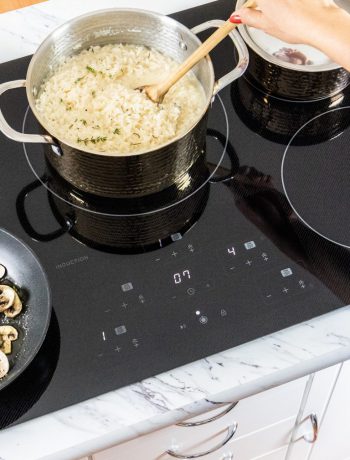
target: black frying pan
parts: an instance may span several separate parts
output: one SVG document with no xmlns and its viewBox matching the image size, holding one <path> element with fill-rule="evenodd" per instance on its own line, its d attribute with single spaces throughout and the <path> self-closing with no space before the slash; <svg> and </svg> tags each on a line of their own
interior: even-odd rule
<svg viewBox="0 0 350 460">
<path fill-rule="evenodd" d="M 16 328 L 19 334 L 18 339 L 12 343 L 13 350 L 12 354 L 8 356 L 10 364 L 10 372 L 2 379 L 0 379 L 0 391 L 18 377 L 30 363 L 39 350 L 46 335 L 51 315 L 51 297 L 47 277 L 39 261 L 32 251 L 21 241 L 3 229 L 0 229 L 0 264 L 4 265 L 7 269 L 6 279 L 18 286 L 23 293 L 22 299 L 24 296 L 23 309 L 20 315 L 15 318 L 9 320 L 8 323 Z M 5 324 L 5 316 L 0 313 L 0 325 Z"/>
</svg>

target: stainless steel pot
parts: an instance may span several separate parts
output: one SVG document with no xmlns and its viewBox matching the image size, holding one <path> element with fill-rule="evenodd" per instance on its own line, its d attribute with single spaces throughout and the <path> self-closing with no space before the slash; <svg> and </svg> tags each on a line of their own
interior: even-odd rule
<svg viewBox="0 0 350 460">
<path fill-rule="evenodd" d="M 304 101 L 315 100 L 319 100 L 334 96 L 343 90 L 350 82 L 350 73 L 335 63 L 329 63 L 321 65 L 299 65 L 285 62 L 262 49 L 253 39 L 248 28 L 244 25 L 240 25 L 239 31 L 249 48 L 249 64 L 246 75 L 250 82 L 267 93 L 287 100 L 300 100 Z M 237 10 L 244 5 L 244 0 L 238 0 L 236 6 Z"/>
<path fill-rule="evenodd" d="M 350 118 L 342 116 L 341 111 L 332 109 L 342 106 L 350 105 L 350 91 L 346 90 L 326 99 L 304 103 L 297 101 L 287 101 L 269 96 L 252 86 L 245 78 L 241 78 L 231 86 L 231 100 L 238 116 L 252 131 L 271 141 L 287 145 L 294 134 L 304 125 L 305 127 L 298 137 L 298 145 L 312 145 L 336 137 L 350 125 Z M 328 118 L 330 122 L 326 125 L 319 115 L 331 110 Z M 316 119 L 313 123 L 305 124 L 312 119 Z"/>
<path fill-rule="evenodd" d="M 194 68 L 194 72 L 204 89 L 206 97 L 205 108 L 194 125 L 184 134 L 157 148 L 135 154 L 126 155 L 95 153 L 85 147 L 78 149 L 64 139 L 54 137 L 35 106 L 35 98 L 43 82 L 52 72 L 61 60 L 93 45 L 124 43 L 138 44 L 152 47 L 170 56 L 180 62 L 186 59 L 201 43 L 196 34 L 207 29 L 221 26 L 223 21 L 217 20 L 208 21 L 190 30 L 180 23 L 166 16 L 146 11 L 134 9 L 109 9 L 86 14 L 70 21 L 61 26 L 48 36 L 34 55 L 29 66 L 26 79 L 4 83 L 0 87 L 0 95 L 9 89 L 25 87 L 30 107 L 43 129 L 43 134 L 24 134 L 16 131 L 10 127 L 0 111 L 0 130 L 8 137 L 18 142 L 46 144 L 45 153 L 48 160 L 61 176 L 80 190 L 106 197 L 131 197 L 142 196 L 157 192 L 182 181 L 189 169 L 203 153 L 203 146 L 205 141 L 207 113 L 212 98 L 223 88 L 242 75 L 248 64 L 248 51 L 238 32 L 234 31 L 230 35 L 238 54 L 237 66 L 229 73 L 215 82 L 213 66 L 209 57 L 203 60 Z"/>
</svg>

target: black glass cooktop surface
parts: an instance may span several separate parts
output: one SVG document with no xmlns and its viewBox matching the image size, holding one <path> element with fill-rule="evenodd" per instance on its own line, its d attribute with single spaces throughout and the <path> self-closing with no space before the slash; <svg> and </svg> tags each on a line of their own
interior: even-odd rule
<svg viewBox="0 0 350 460">
<path fill-rule="evenodd" d="M 350 303 L 350 254 L 348 248 L 348 181 L 349 157 L 348 153 L 350 90 L 326 100 L 313 103 L 290 103 L 265 96 L 242 78 L 220 93 L 210 111 L 204 161 L 194 165 L 189 172 L 186 187 L 173 187 L 144 199 L 126 201 L 100 200 L 73 189 L 45 163 L 42 146 L 17 144 L 0 134 L 0 192 L 1 226 L 25 241 L 37 254 L 47 272 L 53 295 L 53 315 L 47 337 L 38 355 L 24 373 L 11 385 L 0 392 L 0 428 L 31 419 L 227 349 L 333 310 Z M 1 97 L 1 106 L 8 121 L 16 129 L 34 133 L 37 128 L 33 115 L 28 111 L 24 90 L 7 93 Z M 220 1 L 173 15 L 189 27 L 216 17 L 227 18 L 232 1 Z M 25 78 L 29 57 L 0 65 L 0 82 Z M 231 42 L 224 42 L 213 54 L 216 71 L 220 76 L 229 70 L 233 50 Z M 327 171 L 323 168 L 318 153 L 327 160 Z M 336 208 L 337 219 L 331 218 L 332 202 Z M 321 215 L 323 202 L 330 213 Z M 299 164 L 305 152 L 305 168 Z M 338 239 L 343 245 L 329 241 Z"/>
</svg>

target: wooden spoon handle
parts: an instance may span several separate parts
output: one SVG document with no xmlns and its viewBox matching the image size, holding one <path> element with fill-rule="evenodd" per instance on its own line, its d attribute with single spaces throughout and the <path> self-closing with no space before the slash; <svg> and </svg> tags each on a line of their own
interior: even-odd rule
<svg viewBox="0 0 350 460">
<path fill-rule="evenodd" d="M 203 58 L 208 55 L 211 50 L 219 43 L 233 30 L 237 27 L 237 24 L 232 23 L 228 20 L 219 28 L 180 65 L 176 72 L 171 75 L 165 80 L 153 87 L 152 90 L 156 90 L 157 96 L 155 99 L 159 99 L 168 92 L 168 90 Z M 246 8 L 253 8 L 257 6 L 255 0 L 249 0 L 242 6 Z"/>
</svg>

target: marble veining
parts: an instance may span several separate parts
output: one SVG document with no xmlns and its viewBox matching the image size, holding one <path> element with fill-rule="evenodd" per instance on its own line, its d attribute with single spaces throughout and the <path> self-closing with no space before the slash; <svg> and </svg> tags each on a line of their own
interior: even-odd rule
<svg viewBox="0 0 350 460">
<path fill-rule="evenodd" d="M 318 318 L 209 357 L 182 367 L 103 395 L 57 412 L 0 432 L 0 460 L 62 460 L 82 457 L 94 451 L 98 451 L 117 443 L 188 418 L 215 407 L 217 403 L 231 402 L 338 362 L 350 358 L 350 307 L 348 306 Z M 53 0 L 36 6 L 0 15 L 0 43 L 7 46 L 0 46 L 0 63 L 33 53 L 47 34 L 60 24 L 70 18 L 91 10 L 112 7 L 136 7 L 168 13 L 207 2 L 198 0 L 127 0 L 87 0 L 76 2 L 69 0 Z"/>
<path fill-rule="evenodd" d="M 34 53 L 37 48 L 49 33 L 65 21 L 87 12 L 100 9 L 116 7 L 121 8 L 136 8 L 153 10 L 165 14 L 167 14 L 201 4 L 209 3 L 212 0 L 173 0 L 166 2 L 162 0 L 86 0 L 82 1 L 60 0 L 50 0 L 50 1 L 33 6 L 9 12 L 4 14 L 0 14 L 0 43 L 6 43 L 6 46 L 1 46 L 0 53 L 0 63 L 28 55 Z"/>
</svg>

